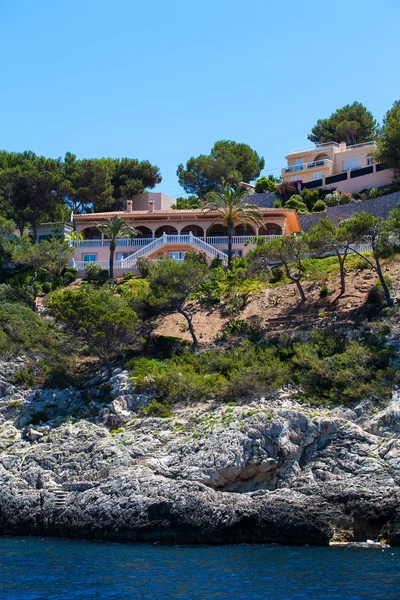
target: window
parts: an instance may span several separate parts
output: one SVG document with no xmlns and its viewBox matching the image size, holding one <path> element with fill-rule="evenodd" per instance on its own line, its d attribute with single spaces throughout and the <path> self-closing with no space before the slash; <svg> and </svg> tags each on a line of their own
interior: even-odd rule
<svg viewBox="0 0 400 600">
<path fill-rule="evenodd" d="M 321 172 L 315 172 L 313 175 L 313 180 L 315 181 L 321 179 L 322 179 L 323 173 Z"/>
<path fill-rule="evenodd" d="M 97 260 L 97 255 L 95 254 L 84 254 L 83 257 L 83 261 L 86 262 L 96 262 Z"/>
<path fill-rule="evenodd" d="M 358 169 L 362 166 L 360 157 L 350 159 L 346 159 L 342 161 L 342 171 L 345 171 L 349 169 L 353 170 L 354 169 Z"/>
<path fill-rule="evenodd" d="M 126 253 L 117 253 L 116 256 L 116 260 L 119 261 L 124 259 L 130 256 L 132 254 L 128 252 Z"/>
<path fill-rule="evenodd" d="M 296 159 L 295 169 L 296 171 L 300 171 L 303 170 L 304 164 L 304 159 L 302 158 L 300 159 Z"/>
<path fill-rule="evenodd" d="M 169 258 L 176 261 L 181 262 L 184 260 L 185 252 L 169 252 Z"/>
<path fill-rule="evenodd" d="M 291 180 L 292 182 L 299 181 L 300 181 L 301 177 L 300 179 L 300 176 L 293 176 L 292 178 L 291 176 Z"/>
<path fill-rule="evenodd" d="M 373 164 L 373 157 L 371 156 L 367 156 L 366 163 L 367 166 L 372 166 Z"/>
</svg>

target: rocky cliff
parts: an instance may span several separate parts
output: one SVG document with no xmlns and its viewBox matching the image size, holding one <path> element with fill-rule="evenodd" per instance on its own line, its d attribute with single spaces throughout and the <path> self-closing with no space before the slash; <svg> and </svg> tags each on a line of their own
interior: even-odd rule
<svg viewBox="0 0 400 600">
<path fill-rule="evenodd" d="M 270 542 L 292 544 L 328 544 L 330 540 L 364 541 L 368 538 L 388 540 L 393 545 L 400 545 L 400 397 L 395 394 L 390 404 L 378 410 L 365 401 L 352 410 L 342 407 L 333 409 L 309 407 L 297 403 L 288 390 L 250 404 L 233 406 L 213 404 L 177 406 L 171 419 L 159 419 L 140 416 L 139 408 L 149 400 L 134 393 L 127 372 L 117 372 L 108 384 L 93 380 L 84 390 L 22 390 L 15 385 L 15 374 L 23 363 L 21 359 L 11 364 L 0 364 L 0 534 L 47 535 L 121 540 L 196 543 Z"/>
</svg>

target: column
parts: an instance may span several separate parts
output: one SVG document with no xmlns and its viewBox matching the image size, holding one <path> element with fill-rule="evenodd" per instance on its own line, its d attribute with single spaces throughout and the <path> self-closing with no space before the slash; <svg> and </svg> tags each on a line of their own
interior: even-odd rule
<svg viewBox="0 0 400 600">
<path fill-rule="evenodd" d="M 101 232 L 101 245 L 103 248 L 104 244 L 104 234 L 105 233 Z"/>
</svg>

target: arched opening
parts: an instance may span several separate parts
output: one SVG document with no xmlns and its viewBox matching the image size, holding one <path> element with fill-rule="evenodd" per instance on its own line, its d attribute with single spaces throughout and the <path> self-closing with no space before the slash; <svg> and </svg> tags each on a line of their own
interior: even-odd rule
<svg viewBox="0 0 400 600">
<path fill-rule="evenodd" d="M 149 228 L 145 226 L 139 226 L 134 228 L 138 231 L 138 236 L 136 236 L 140 238 L 144 238 L 148 239 L 148 238 L 152 239 L 152 230 Z"/>
<path fill-rule="evenodd" d="M 218 237 L 227 236 L 227 230 L 225 226 L 221 224 L 215 224 L 208 230 L 207 235 L 209 237 Z"/>
<path fill-rule="evenodd" d="M 168 235 L 177 235 L 178 233 L 177 229 L 175 227 L 168 225 L 163 225 L 158 228 L 155 232 L 155 238 L 157 238 L 161 237 L 165 233 Z"/>
<path fill-rule="evenodd" d="M 329 157 L 326 153 L 320 153 L 322 154 L 318 154 L 315 158 L 315 162 L 320 161 L 322 161 L 330 158 Z"/>
<path fill-rule="evenodd" d="M 240 224 L 235 227 L 235 230 L 234 235 L 239 236 L 254 236 L 257 232 L 249 225 Z"/>
<path fill-rule="evenodd" d="M 181 235 L 186 235 L 190 233 L 191 232 L 194 236 L 199 237 L 203 237 L 204 233 L 203 232 L 203 228 L 198 225 L 186 225 L 181 231 Z"/>
<path fill-rule="evenodd" d="M 272 223 L 268 223 L 259 228 L 259 235 L 282 235 L 283 233 L 282 229 L 278 224 Z"/>
<path fill-rule="evenodd" d="M 97 228 L 92 226 L 84 229 L 77 235 L 82 236 L 82 239 L 87 240 L 100 240 L 101 238 L 101 233 Z"/>
</svg>

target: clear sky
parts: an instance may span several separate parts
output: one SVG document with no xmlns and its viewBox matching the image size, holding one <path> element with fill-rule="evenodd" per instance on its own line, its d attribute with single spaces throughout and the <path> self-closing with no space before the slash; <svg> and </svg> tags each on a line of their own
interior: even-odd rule
<svg viewBox="0 0 400 600">
<path fill-rule="evenodd" d="M 379 121 L 400 94 L 400 0 L 302 0 L 101 0 L 0 0 L 0 42 L 2 49 L 0 96 L 0 148 L 12 151 L 30 150 L 55 158 L 70 150 L 80 158 L 108 156 L 147 159 L 160 167 L 163 179 L 158 189 L 174 197 L 183 194 L 176 179 L 176 166 L 191 156 L 209 152 L 215 140 L 226 139 L 247 143 L 265 157 L 267 173 L 278 174 L 288 150 L 308 144 L 306 137 L 316 120 L 328 116 L 337 108 L 356 100 L 365 104 Z"/>
</svg>

